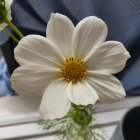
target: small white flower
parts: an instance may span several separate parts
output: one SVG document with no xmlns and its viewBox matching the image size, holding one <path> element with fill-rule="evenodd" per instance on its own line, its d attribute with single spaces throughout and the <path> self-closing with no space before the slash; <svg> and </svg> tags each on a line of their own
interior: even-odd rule
<svg viewBox="0 0 140 140">
<path fill-rule="evenodd" d="M 17 61 L 21 66 L 15 70 L 12 76 L 12 84 L 17 93 L 22 94 L 43 94 L 41 104 L 39 110 L 44 119 L 51 119 L 60 118 L 66 115 L 70 109 L 72 103 L 79 105 L 84 105 L 95 104 L 98 99 L 101 102 L 110 102 L 122 99 L 125 95 L 125 92 L 123 88 L 121 82 L 112 75 L 121 71 L 124 67 L 127 60 L 130 56 L 126 49 L 124 47 L 122 43 L 115 41 L 110 41 L 104 42 L 107 36 L 107 27 L 105 23 L 100 19 L 94 16 L 87 17 L 78 23 L 75 28 L 73 24 L 70 19 L 63 15 L 56 13 L 58 14 L 52 14 L 49 22 L 47 28 L 47 38 L 37 35 L 29 35 L 23 38 L 19 43 L 15 49 L 15 57 Z"/>
<path fill-rule="evenodd" d="M 13 0 L 5 0 L 5 8 L 7 8 L 3 11 L 3 10 L 0 9 L 0 12 L 1 12 L 3 12 L 1 13 L 0 13 L 0 14 L 1 14 L 4 12 L 5 12 L 6 9 L 6 14 L 5 16 L 7 17 L 2 17 L 4 16 L 0 17 L 1 18 L 0 21 L 0 31 L 2 31 L 7 25 L 8 24 L 4 22 L 4 18 L 7 18 L 10 22 L 12 20 L 11 13 L 11 7 Z"/>
</svg>

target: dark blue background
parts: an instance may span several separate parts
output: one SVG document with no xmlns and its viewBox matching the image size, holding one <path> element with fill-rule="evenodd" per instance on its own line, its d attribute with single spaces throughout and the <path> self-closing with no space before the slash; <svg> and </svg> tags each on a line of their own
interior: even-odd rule
<svg viewBox="0 0 140 140">
<path fill-rule="evenodd" d="M 54 12 L 58 12 L 64 14 L 70 18 L 76 26 L 79 21 L 85 17 L 93 15 L 103 19 L 106 23 L 109 31 L 108 35 L 107 40 L 114 40 L 121 41 L 129 51 L 131 55 L 131 59 L 129 59 L 126 66 L 124 70 L 118 74 L 116 76 L 121 80 L 128 95 L 140 95 L 140 1 L 138 0 L 15 0 L 12 6 L 12 12 L 13 22 L 23 31 L 24 35 L 33 33 L 40 34 L 45 36 L 45 32 L 47 23 L 50 17 L 50 13 Z M 11 73 L 17 66 L 13 60 L 13 49 L 11 49 L 11 45 L 14 47 L 16 44 L 1 32 L 0 36 L 2 35 L 0 41 L 2 41 L 2 48 L 8 64 Z M 8 48 L 4 49 L 6 43 Z"/>
</svg>

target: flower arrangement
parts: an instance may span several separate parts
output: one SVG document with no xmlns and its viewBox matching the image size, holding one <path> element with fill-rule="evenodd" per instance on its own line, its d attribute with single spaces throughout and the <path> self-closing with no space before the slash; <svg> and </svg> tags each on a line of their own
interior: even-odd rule
<svg viewBox="0 0 140 140">
<path fill-rule="evenodd" d="M 83 19 L 75 26 L 69 18 L 64 15 L 57 13 L 52 13 L 46 29 L 46 37 L 38 35 L 30 35 L 24 36 L 19 30 L 11 21 L 11 12 L 10 7 L 12 3 L 12 0 L 0 0 L 0 31 L 4 30 L 13 40 L 17 42 L 14 52 L 16 61 L 21 65 L 13 73 L 11 77 L 12 85 L 16 92 L 20 95 L 29 94 L 42 96 L 42 98 L 39 110 L 43 120 L 38 123 L 51 134 L 60 136 L 58 138 L 69 140 L 91 140 L 108 139 L 100 132 L 101 128 L 95 121 L 95 111 L 94 106 L 97 101 L 101 102 L 113 102 L 124 98 L 126 94 L 124 88 L 120 82 L 113 74 L 120 72 L 124 67 L 126 62 L 130 55 L 121 42 L 115 41 L 105 41 L 107 36 L 107 27 L 103 20 L 94 16 L 90 16 Z M 5 28 L 8 25 L 18 34 L 21 39 L 19 40 Z"/>
</svg>

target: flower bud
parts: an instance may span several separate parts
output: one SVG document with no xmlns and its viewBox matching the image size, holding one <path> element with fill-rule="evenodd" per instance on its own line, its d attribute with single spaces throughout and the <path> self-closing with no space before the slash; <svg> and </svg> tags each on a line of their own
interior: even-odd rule
<svg viewBox="0 0 140 140">
<path fill-rule="evenodd" d="M 0 24 L 4 22 L 5 18 L 7 17 L 7 11 L 5 5 L 5 0 L 0 0 Z"/>
<path fill-rule="evenodd" d="M 0 0 L 0 31 L 2 31 L 7 25 L 6 21 L 11 21 L 12 17 L 11 16 L 11 5 L 13 1 L 14 0 Z"/>
</svg>

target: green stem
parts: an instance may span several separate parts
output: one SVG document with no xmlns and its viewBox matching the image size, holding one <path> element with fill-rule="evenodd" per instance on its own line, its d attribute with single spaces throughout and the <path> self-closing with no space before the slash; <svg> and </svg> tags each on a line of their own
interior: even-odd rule
<svg viewBox="0 0 140 140">
<path fill-rule="evenodd" d="M 10 36 L 14 41 L 18 43 L 19 41 L 10 31 L 5 28 L 4 31 L 4 32 Z"/>
<path fill-rule="evenodd" d="M 6 23 L 18 34 L 20 38 L 23 38 L 24 36 L 16 26 L 10 21 L 6 18 L 5 20 L 5 24 Z"/>
</svg>

